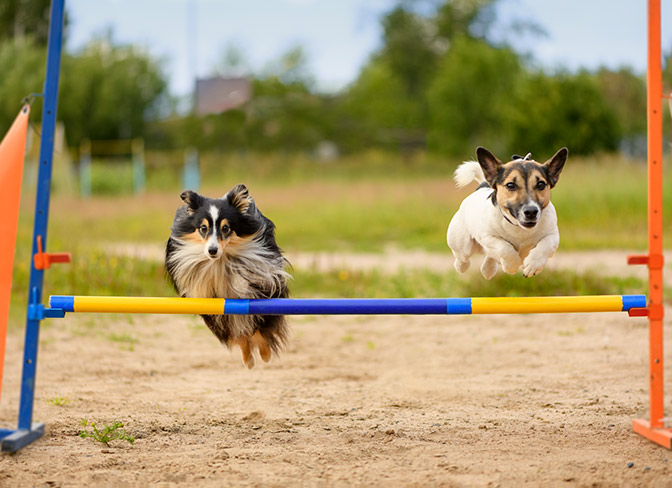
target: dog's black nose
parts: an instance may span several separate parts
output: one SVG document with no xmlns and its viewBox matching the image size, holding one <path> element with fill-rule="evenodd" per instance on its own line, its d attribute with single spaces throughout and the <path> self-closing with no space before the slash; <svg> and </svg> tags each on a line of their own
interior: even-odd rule
<svg viewBox="0 0 672 488">
<path fill-rule="evenodd" d="M 531 220 L 536 219 L 536 218 L 538 214 L 538 209 L 534 207 L 530 207 L 523 210 L 524 215 L 526 219 Z"/>
<path fill-rule="evenodd" d="M 218 250 L 218 248 L 216 247 L 210 247 L 208 248 L 208 252 L 211 256 L 215 256 L 217 254 Z"/>
</svg>

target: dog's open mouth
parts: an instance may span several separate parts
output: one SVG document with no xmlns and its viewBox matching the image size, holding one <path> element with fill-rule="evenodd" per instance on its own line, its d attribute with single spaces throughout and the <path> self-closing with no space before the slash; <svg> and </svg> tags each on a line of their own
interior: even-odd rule
<svg viewBox="0 0 672 488">
<path fill-rule="evenodd" d="M 537 225 L 537 221 L 522 221 L 524 222 L 520 222 L 520 224 L 521 226 L 529 229 L 533 228 Z"/>
</svg>

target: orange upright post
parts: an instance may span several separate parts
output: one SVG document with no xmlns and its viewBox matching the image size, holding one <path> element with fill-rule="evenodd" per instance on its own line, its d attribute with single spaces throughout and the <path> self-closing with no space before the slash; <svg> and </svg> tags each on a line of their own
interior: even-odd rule
<svg viewBox="0 0 672 488">
<path fill-rule="evenodd" d="M 649 339 L 650 401 L 649 419 L 633 419 L 633 429 L 648 439 L 672 450 L 672 429 L 664 427 L 663 348 L 663 321 L 664 317 L 663 298 L 663 260 L 662 171 L 662 101 L 663 97 L 662 80 L 661 25 L 661 0 L 648 0 L 648 59 L 647 82 L 647 143 L 648 165 L 648 231 L 649 255 L 642 261 L 649 265 L 649 301 L 648 308 L 649 330 Z"/>
<path fill-rule="evenodd" d="M 26 105 L 21 110 L 6 135 L 0 143 L 0 210 L 0 236 L 4 236 L 0 240 L 0 394 L 3 374 L 7 328 L 11 290 L 13 265 L 19 213 L 19 205 L 23 168 L 23 163 L 30 108 Z"/>
</svg>

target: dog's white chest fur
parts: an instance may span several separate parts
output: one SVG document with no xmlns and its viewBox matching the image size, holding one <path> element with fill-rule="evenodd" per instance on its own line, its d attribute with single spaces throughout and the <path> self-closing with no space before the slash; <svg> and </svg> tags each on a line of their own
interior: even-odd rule
<svg viewBox="0 0 672 488">
<path fill-rule="evenodd" d="M 540 220 L 533 229 L 526 229 L 505 219 L 501 209 L 493 204 L 489 196 L 494 192 L 491 188 L 481 188 L 470 195 L 463 201 L 458 212 L 450 225 L 459 225 L 454 220 L 460 220 L 462 228 L 468 232 L 471 236 L 479 242 L 488 236 L 496 236 L 507 241 L 517 250 L 525 255 L 545 236 L 557 231 L 557 217 L 552 202 L 543 210 Z"/>
<path fill-rule="evenodd" d="M 185 245 L 176 240 L 177 250 L 169 259 L 174 266 L 174 277 L 177 287 L 184 296 L 190 297 L 235 298 L 269 298 L 261 293 L 259 289 L 274 291 L 284 285 L 289 276 L 284 269 L 284 260 L 265 251 L 262 245 L 255 241 L 250 242 L 236 255 L 225 255 L 215 260 L 205 257 L 199 246 Z"/>
<path fill-rule="evenodd" d="M 447 241 L 455 256 L 455 267 L 460 272 L 466 271 L 470 264 L 470 257 L 475 253 L 483 252 L 486 256 L 480 270 L 486 279 L 492 278 L 500 264 L 505 272 L 515 274 L 522 265 L 525 276 L 532 276 L 540 272 L 558 247 L 559 241 L 556 211 L 551 203 L 544 209 L 536 226 L 532 229 L 527 229 L 507 221 L 499 207 L 493 204 L 489 197 L 494 191 L 490 188 L 480 188 L 466 198 L 448 226 Z"/>
</svg>

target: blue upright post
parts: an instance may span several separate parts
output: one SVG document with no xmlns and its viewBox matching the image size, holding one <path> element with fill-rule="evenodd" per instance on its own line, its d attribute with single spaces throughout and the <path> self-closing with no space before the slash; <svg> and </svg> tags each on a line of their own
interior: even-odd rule
<svg viewBox="0 0 672 488">
<path fill-rule="evenodd" d="M 54 142 L 57 108 L 60 65 L 62 46 L 64 11 L 64 0 L 52 0 L 47 55 L 40 151 L 32 251 L 32 256 L 38 253 L 38 236 L 41 236 L 42 251 L 46 251 L 48 218 Z M 44 432 L 44 424 L 33 423 L 33 411 L 40 321 L 44 317 L 40 315 L 44 270 L 35 268 L 35 263 L 32 258 L 29 288 L 29 298 L 24 349 L 24 357 L 17 431 L 2 439 L 2 450 L 13 452 L 41 437 Z"/>
</svg>

